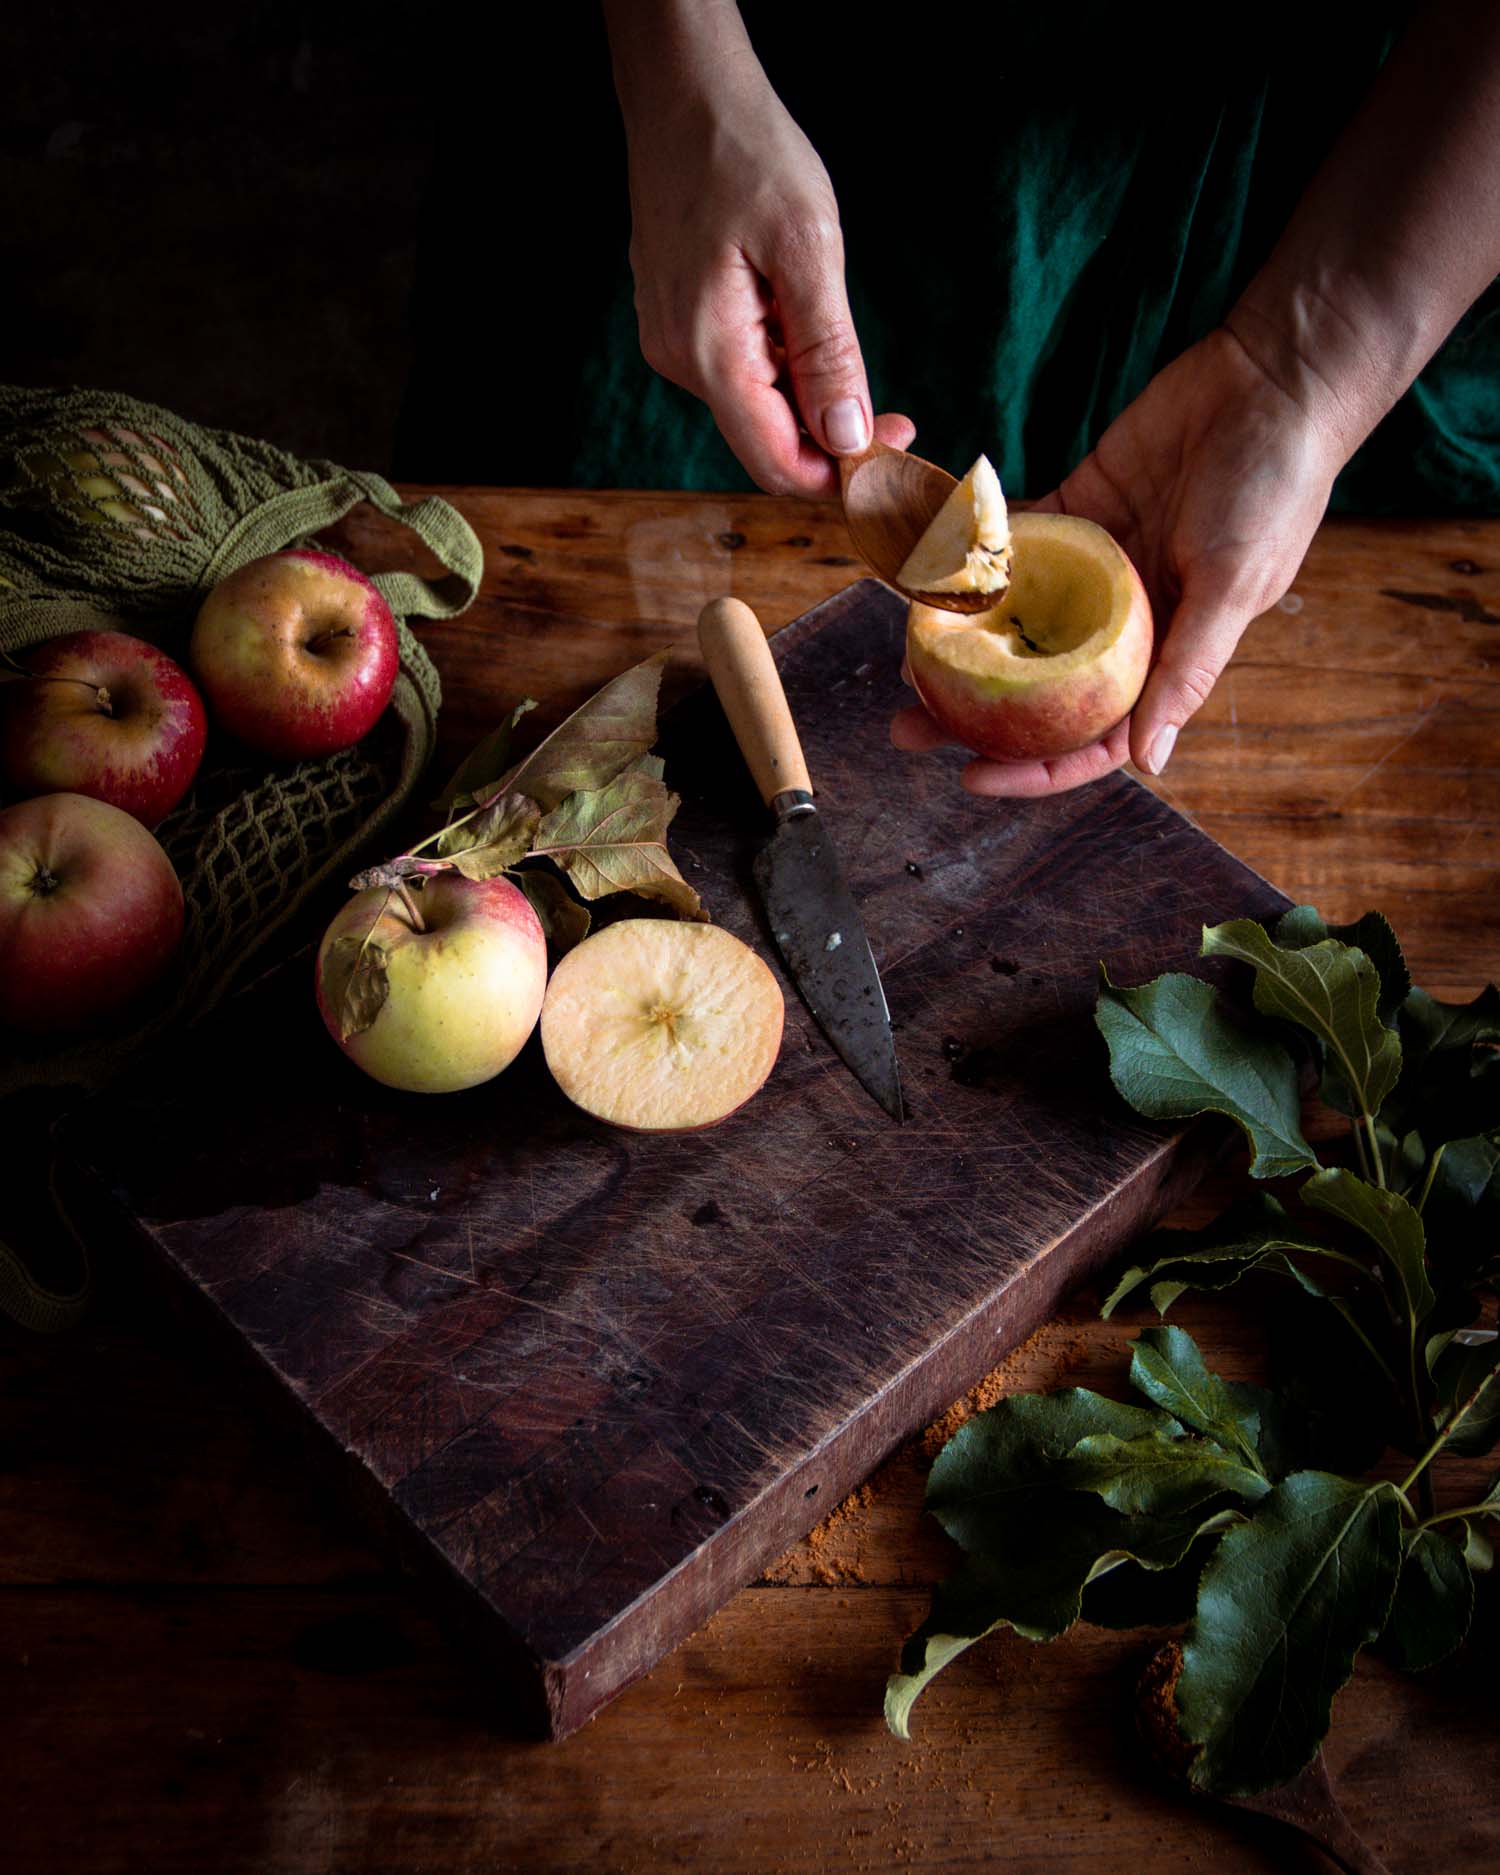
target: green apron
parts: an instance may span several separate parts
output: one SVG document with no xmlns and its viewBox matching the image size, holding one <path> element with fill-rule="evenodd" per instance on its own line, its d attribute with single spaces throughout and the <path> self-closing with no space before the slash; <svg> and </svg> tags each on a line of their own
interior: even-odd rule
<svg viewBox="0 0 1500 1875">
<path fill-rule="evenodd" d="M 1159 369 L 1216 325 L 1270 250 L 1317 166 L 1372 83 L 1406 10 L 1379 3 L 1353 10 L 1270 4 L 1256 9 L 1253 26 L 1208 25 L 1206 8 L 1073 5 L 1014 9 L 929 3 L 904 16 L 900 34 L 873 26 L 870 10 L 747 3 L 741 8 L 770 79 L 827 164 L 841 209 L 850 297 L 877 408 L 904 411 L 917 424 L 917 450 L 957 471 L 984 450 L 1010 492 L 1035 496 L 1054 488 Z M 582 49 L 582 22 L 573 18 L 566 110 L 509 128 L 529 146 L 525 244 L 509 248 L 523 268 L 524 308 L 487 306 L 489 349 L 525 366 L 497 390 L 450 319 L 414 378 L 399 472 L 528 484 L 732 490 L 750 486 L 701 403 L 653 374 L 640 357 L 628 266 L 623 146 L 601 46 Z M 1333 507 L 1360 512 L 1500 511 L 1500 293 L 1493 287 L 1339 478 Z M 445 396 L 465 417 L 438 414 Z"/>
</svg>

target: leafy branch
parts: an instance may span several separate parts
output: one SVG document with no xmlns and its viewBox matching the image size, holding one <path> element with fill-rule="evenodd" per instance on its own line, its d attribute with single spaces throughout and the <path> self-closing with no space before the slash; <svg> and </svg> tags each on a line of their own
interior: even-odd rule
<svg viewBox="0 0 1500 1875">
<path fill-rule="evenodd" d="M 1440 1458 L 1487 1454 L 1500 1439 L 1500 1341 L 1488 1319 L 1500 1279 L 1500 998 L 1492 987 L 1468 1005 L 1442 1005 L 1413 986 L 1395 933 L 1379 913 L 1332 928 L 1310 907 L 1296 907 L 1270 930 L 1244 919 L 1203 931 L 1203 955 L 1245 963 L 1254 973 L 1248 1011 L 1194 976 L 1169 975 L 1132 989 L 1102 978 L 1097 1014 L 1116 1088 L 1143 1115 L 1169 1120 L 1220 1112 L 1244 1132 L 1253 1178 L 1299 1178 L 1294 1211 L 1265 1191 L 1246 1196 L 1203 1231 L 1158 1231 L 1104 1300 L 1105 1316 L 1144 1289 L 1163 1317 L 1187 1288 L 1226 1292 L 1252 1273 L 1290 1284 L 1310 1309 L 1331 1308 L 1359 1351 L 1352 1410 L 1408 1460 L 1400 1476 L 1349 1476 L 1300 1380 L 1273 1391 L 1227 1383 L 1208 1370 L 1191 1338 L 1174 1325 L 1144 1329 L 1134 1344 L 1129 1381 L 1151 1406 L 1124 1406 L 1078 1390 L 1007 1399 L 962 1427 L 934 1464 L 926 1502 L 965 1555 L 907 1646 L 886 1694 L 887 1722 L 904 1737 L 915 1700 L 942 1666 L 998 1626 L 1050 1640 L 1079 1619 L 1188 1624 L 1174 1701 L 1195 1784 L 1225 1794 L 1246 1794 L 1290 1779 L 1315 1755 L 1359 1650 L 1373 1643 L 1410 1671 L 1431 1665 L 1462 1643 L 1472 1616 L 1475 1575 L 1491 1566 L 1490 1519 L 1500 1519 L 1500 1477 L 1481 1495 L 1438 1510 L 1434 1477 Z M 1302 1132 L 1298 1066 L 1289 1042 L 1311 1053 L 1322 1101 L 1348 1116 L 1353 1165 L 1321 1165 Z"/>
</svg>

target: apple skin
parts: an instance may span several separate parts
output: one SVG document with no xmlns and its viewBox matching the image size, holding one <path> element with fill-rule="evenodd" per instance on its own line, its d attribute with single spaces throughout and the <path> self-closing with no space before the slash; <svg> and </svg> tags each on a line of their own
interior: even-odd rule
<svg viewBox="0 0 1500 1875">
<path fill-rule="evenodd" d="M 222 580 L 204 600 L 193 629 L 188 659 L 218 724 L 251 748 L 278 759 L 312 759 L 350 746 L 367 734 L 387 707 L 398 669 L 396 625 L 386 602 L 362 572 L 331 553 L 296 548 L 254 560 Z"/>
<path fill-rule="evenodd" d="M 1102 530 L 1078 518 L 1024 513 L 1011 517 L 1018 573 L 1043 528 L 1063 537 L 1082 528 L 1103 539 L 1110 583 L 1110 623 L 1094 655 L 1084 661 L 1068 658 L 996 658 L 987 669 L 963 665 L 952 653 L 963 640 L 933 626 L 946 622 L 982 632 L 985 620 L 1006 617 L 1015 587 L 989 612 L 957 618 L 926 605 L 913 603 L 908 615 L 906 654 L 911 681 L 923 706 L 944 731 L 979 755 L 1002 762 L 1052 758 L 1094 744 L 1127 715 L 1140 695 L 1150 665 L 1154 636 L 1150 603 L 1133 564 Z"/>
<path fill-rule="evenodd" d="M 36 797 L 0 811 L 0 1021 L 37 1035 L 83 1029 L 128 1004 L 168 967 L 179 945 L 185 920 L 182 890 L 166 853 L 142 823 L 115 806 L 78 793 L 65 792 Z"/>
<path fill-rule="evenodd" d="M 206 714 L 201 697 L 181 667 L 157 647 L 125 633 L 83 630 L 48 641 L 26 657 L 26 667 L 41 681 L 9 683 L 0 688 L 0 770 L 8 787 L 22 796 L 63 791 L 88 795 L 119 808 L 151 828 L 164 818 L 187 792 L 201 763 L 206 737 Z M 107 706 L 97 696 L 101 686 L 108 694 Z"/>
<path fill-rule="evenodd" d="M 434 1093 L 460 1091 L 491 1079 L 511 1063 L 530 1036 L 540 1014 L 547 978 L 546 944 L 541 925 L 526 896 L 504 876 L 477 883 L 450 872 L 429 878 L 416 898 L 425 930 L 415 930 L 400 902 L 380 886 L 355 894 L 330 924 L 318 952 L 316 985 L 318 1008 L 333 1039 L 357 1066 L 379 1082 L 405 1091 Z M 366 933 L 388 897 L 391 901 L 379 918 L 374 939 L 387 951 L 388 996 L 369 1028 L 341 1040 L 338 1016 L 325 996 L 322 960 L 341 936 Z"/>
</svg>

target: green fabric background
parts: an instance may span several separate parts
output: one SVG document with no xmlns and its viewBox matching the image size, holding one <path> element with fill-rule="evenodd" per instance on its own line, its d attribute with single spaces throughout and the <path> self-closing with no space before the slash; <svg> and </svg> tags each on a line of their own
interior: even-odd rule
<svg viewBox="0 0 1500 1875">
<path fill-rule="evenodd" d="M 850 295 L 877 406 L 912 416 L 920 452 L 956 470 L 985 450 L 1012 493 L 1038 496 L 1057 484 L 1154 373 L 1216 323 L 1266 256 L 1312 174 L 1372 81 L 1408 9 L 1388 3 L 1349 8 L 1268 3 L 1215 24 L 1205 7 L 974 7 L 935 0 L 902 14 L 745 1 L 741 8 L 771 80 L 830 168 L 845 230 Z M 701 404 L 653 375 L 640 358 L 628 267 L 623 149 L 601 47 L 573 46 L 572 108 L 551 129 L 539 119 L 524 133 L 532 159 L 528 246 L 541 241 L 547 329 L 499 346 L 531 367 L 505 381 L 510 432 L 483 479 L 731 490 L 750 486 Z M 1500 511 L 1500 293 L 1493 288 L 1340 478 L 1333 506 L 1363 512 Z M 568 245 L 548 240 L 549 139 L 569 176 L 591 179 L 565 215 Z M 469 419 L 498 394 L 471 379 L 464 397 Z M 461 332 L 445 327 L 450 357 L 467 355 Z M 578 241 L 582 202 L 597 238 Z"/>
</svg>

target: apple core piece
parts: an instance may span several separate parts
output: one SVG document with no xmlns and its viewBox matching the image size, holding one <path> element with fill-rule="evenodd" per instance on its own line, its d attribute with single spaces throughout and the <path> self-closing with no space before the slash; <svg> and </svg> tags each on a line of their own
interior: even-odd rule
<svg viewBox="0 0 1500 1875">
<path fill-rule="evenodd" d="M 1003 593 L 1011 576 L 1012 556 L 1008 515 L 999 480 L 987 458 L 981 455 L 954 489 L 902 565 L 897 580 L 902 589 L 913 594 Z"/>
</svg>

